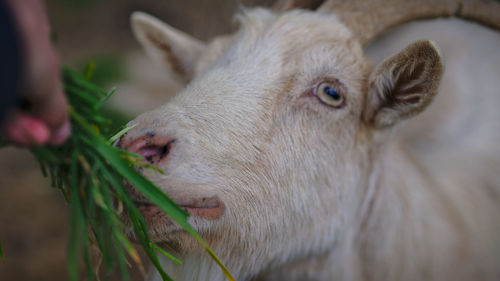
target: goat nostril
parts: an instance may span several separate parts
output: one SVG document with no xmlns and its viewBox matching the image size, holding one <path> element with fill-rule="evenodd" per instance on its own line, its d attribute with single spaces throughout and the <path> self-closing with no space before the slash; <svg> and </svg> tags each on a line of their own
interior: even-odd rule
<svg viewBox="0 0 500 281">
<path fill-rule="evenodd" d="M 151 145 L 146 146 L 140 149 L 137 153 L 142 156 L 149 162 L 152 164 L 156 162 L 158 162 L 165 158 L 169 153 L 170 152 L 171 142 L 170 142 L 165 145 L 161 146 Z"/>
<path fill-rule="evenodd" d="M 129 142 L 125 141 L 119 145 L 133 153 L 140 155 L 150 163 L 153 164 L 157 163 L 166 158 L 170 153 L 175 140 L 164 136 L 147 134 Z"/>
</svg>

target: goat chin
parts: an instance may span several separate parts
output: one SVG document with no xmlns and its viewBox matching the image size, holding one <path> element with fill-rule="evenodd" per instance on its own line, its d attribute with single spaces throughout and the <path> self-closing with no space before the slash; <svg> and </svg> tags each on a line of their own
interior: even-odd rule
<svg viewBox="0 0 500 281">
<path fill-rule="evenodd" d="M 188 256 L 182 259 L 182 267 L 162 256 L 160 257 L 160 262 L 165 270 L 173 280 L 194 280 L 192 281 L 201 280 L 225 280 L 225 277 L 219 266 L 212 260 L 208 257 L 192 256 Z M 163 280 L 156 270 L 151 268 L 147 280 L 150 281 L 161 281 Z"/>
</svg>

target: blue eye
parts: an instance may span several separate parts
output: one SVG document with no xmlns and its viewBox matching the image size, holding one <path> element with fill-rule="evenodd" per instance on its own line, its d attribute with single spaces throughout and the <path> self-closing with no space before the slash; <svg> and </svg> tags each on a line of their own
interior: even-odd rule
<svg viewBox="0 0 500 281">
<path fill-rule="evenodd" d="M 323 82 L 318 85 L 316 89 L 316 94 L 321 101 L 326 104 L 333 107 L 339 108 L 343 106 L 345 97 L 339 85 L 337 85 L 334 83 L 327 82 Z"/>
<path fill-rule="evenodd" d="M 341 96 L 334 88 L 327 86 L 323 88 L 323 92 L 331 97 L 335 100 L 340 100 L 341 98 Z"/>
</svg>

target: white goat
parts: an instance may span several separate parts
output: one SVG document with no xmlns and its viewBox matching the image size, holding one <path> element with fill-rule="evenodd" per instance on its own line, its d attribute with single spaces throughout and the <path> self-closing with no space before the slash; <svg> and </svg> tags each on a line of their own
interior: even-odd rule
<svg viewBox="0 0 500 281">
<path fill-rule="evenodd" d="M 142 13 L 133 14 L 132 20 L 134 33 L 154 59 L 169 66 L 190 82 L 171 102 L 132 121 L 138 125 L 119 141 L 121 146 L 142 155 L 166 173 L 147 176 L 191 214 L 190 222 L 221 258 L 238 280 L 500 280 L 500 130 L 499 119 L 485 123 L 487 133 L 467 134 L 480 123 L 454 125 L 456 135 L 422 146 L 413 137 L 402 138 L 395 130 L 401 122 L 422 112 L 435 97 L 443 71 L 442 57 L 436 45 L 429 41 L 418 41 L 373 67 L 361 48 L 389 27 L 416 19 L 454 15 L 482 22 L 500 29 L 500 5 L 492 1 L 333 1 L 323 3 L 317 11 L 296 10 L 276 13 L 266 9 L 253 9 L 240 15 L 241 28 L 235 35 L 217 38 L 207 45 Z M 220 269 L 192 238 L 140 195 L 134 194 L 135 201 L 145 216 L 154 240 L 180 256 L 183 266 L 163 262 L 175 280 L 225 280 Z M 453 95 L 447 94 L 447 108 L 437 109 L 442 115 L 454 113 Z M 445 118 L 432 114 L 435 130 L 446 129 Z M 481 108 L 494 116 L 495 106 Z M 471 96 L 486 98 L 478 88 Z M 282 1 L 278 7 L 289 8 L 294 4 Z M 500 106 L 499 96 L 489 99 Z M 461 110 L 456 117 L 469 114 Z"/>
</svg>

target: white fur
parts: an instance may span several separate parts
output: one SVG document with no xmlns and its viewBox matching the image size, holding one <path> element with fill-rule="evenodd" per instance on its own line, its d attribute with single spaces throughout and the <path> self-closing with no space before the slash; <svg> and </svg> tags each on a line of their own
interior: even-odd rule
<svg viewBox="0 0 500 281">
<path fill-rule="evenodd" d="M 393 128 L 377 129 L 363 121 L 368 90 L 367 80 L 372 67 L 348 29 L 332 15 L 300 11 L 294 11 L 278 16 L 266 10 L 256 9 L 241 15 L 242 28 L 235 36 L 213 41 L 207 46 L 194 69 L 194 79 L 169 103 L 134 120 L 139 125 L 126 136 L 131 140 L 150 132 L 175 136 L 177 141 L 168 163 L 160 167 L 167 174 L 150 176 L 170 197 L 217 195 L 227 206 L 224 215 L 214 221 L 191 216 L 190 221 L 238 280 L 420 280 L 498 280 L 500 276 L 500 163 L 497 143 L 482 138 L 493 137 L 498 140 L 500 130 L 490 132 L 499 122 L 491 122 L 490 130 L 481 127 L 485 134 L 470 135 L 463 139 L 464 146 L 435 146 L 429 141 L 423 147 L 414 136 L 408 142 L 408 130 L 401 133 Z M 185 264 L 179 266 L 163 261 L 175 280 L 224 280 L 221 271 L 196 242 L 176 226 L 169 225 L 151 230 L 153 238 L 178 254 Z M 305 93 L 325 77 L 337 78 L 348 90 L 344 109 L 331 109 Z M 466 94 L 489 100 L 480 88 Z M 480 120 L 472 127 L 480 126 L 489 120 Z M 439 143 L 459 141 L 442 139 Z M 160 280 L 152 274 L 149 280 Z"/>
</svg>

